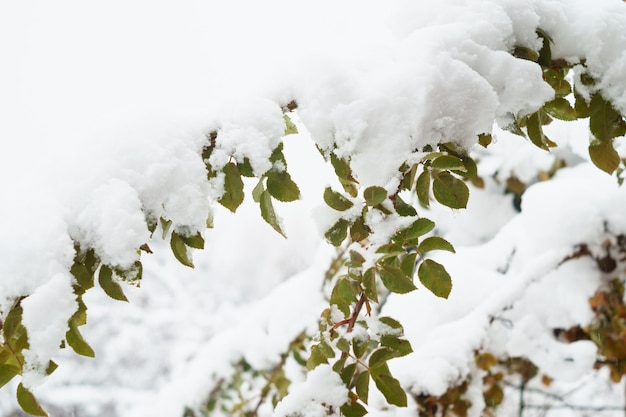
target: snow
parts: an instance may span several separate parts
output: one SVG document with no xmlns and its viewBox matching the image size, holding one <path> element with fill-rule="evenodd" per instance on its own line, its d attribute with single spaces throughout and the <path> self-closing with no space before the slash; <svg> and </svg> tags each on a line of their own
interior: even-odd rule
<svg viewBox="0 0 626 417">
<path fill-rule="evenodd" d="M 410 392 L 438 394 L 476 373 L 473 352 L 484 347 L 504 356 L 527 356 L 562 386 L 603 376 L 592 371 L 596 347 L 588 341 L 565 344 L 554 339 L 550 329 L 590 323 L 588 299 L 609 277 L 600 274 L 590 257 L 563 262 L 577 244 L 586 243 L 595 255 L 602 253 L 604 242 L 626 232 L 626 191 L 587 161 L 585 124 L 551 125 L 545 131 L 560 147 L 548 154 L 492 125 L 507 126 L 513 116 L 533 112 L 555 95 L 535 64 L 510 56 L 512 46 L 541 47 L 535 28 L 542 27 L 554 39 L 553 55 L 574 63 L 583 57 L 603 96 L 626 113 L 626 10 L 619 0 L 585 1 L 530 0 L 425 2 L 398 0 L 384 3 L 358 1 L 298 3 L 277 0 L 228 2 L 115 0 L 100 4 L 69 0 L 50 3 L 33 0 L 0 5 L 0 52 L 5 63 L 0 70 L 0 187 L 2 191 L 0 257 L 0 310 L 4 315 L 16 297 L 25 296 L 23 321 L 29 335 L 24 381 L 49 407 L 76 408 L 88 416 L 176 415 L 203 400 L 219 376 L 229 376 L 232 362 L 242 357 L 255 366 L 270 367 L 300 330 L 314 329 L 324 304 L 323 277 L 334 251 L 320 241 L 324 230 L 340 217 L 358 216 L 359 196 L 353 211 L 339 213 L 323 207 L 322 194 L 327 184 L 340 188 L 314 147 L 348 158 L 361 186 L 380 185 L 393 192 L 399 181 L 398 166 L 408 158 L 418 159 L 424 146 L 450 141 L 471 149 L 480 133 L 494 133 L 496 142 L 486 150 L 474 149 L 485 189 L 472 188 L 469 209 L 461 212 L 435 207 L 423 213 L 437 222 L 436 232 L 455 244 L 458 254 L 437 256 L 453 275 L 454 287 L 449 300 L 438 299 L 423 288 L 404 296 L 391 295 L 380 313 L 400 319 L 416 353 L 390 362 L 391 369 Z M 302 200 L 287 205 L 275 204 L 290 239 L 284 240 L 263 223 L 249 195 L 236 216 L 214 204 L 224 191 L 222 175 L 207 183 L 205 162 L 218 170 L 230 160 L 249 160 L 257 176 L 272 168 L 267 158 L 283 139 L 284 125 L 281 107 L 295 98 L 299 109 L 291 116 L 302 133 L 284 138 L 289 171 L 302 190 Z M 143 254 L 144 280 L 140 289 L 124 287 L 131 304 L 115 303 L 96 289 L 85 295 L 90 323 L 80 329 L 96 351 L 97 359 L 87 360 L 58 350 L 76 305 L 69 268 L 74 258 L 74 243 L 93 248 L 104 264 L 128 269 L 139 257 L 138 247 L 149 241 L 155 255 Z M 294 384 L 275 414 L 325 415 L 318 402 L 338 408 L 347 398 L 338 376 L 323 365 L 304 376 L 287 364 Z M 176 265 L 165 242 L 151 241 L 147 221 L 163 216 L 181 232 L 203 232 L 207 250 L 194 254 L 195 272 Z M 383 244 L 408 219 L 369 215 L 373 245 Z M 513 174 L 528 186 L 518 213 L 503 186 Z M 16 406 L 11 394 L 15 381 L 0 392 L 0 415 L 9 415 Z M 207 162 L 198 157 L 210 132 L 218 132 L 216 148 Z M 51 358 L 61 365 L 45 382 L 42 373 Z M 568 164 L 547 181 L 540 181 L 560 160 Z M 599 396 L 609 402 L 621 398 L 610 388 Z M 373 415 L 403 415 L 403 411 L 371 409 Z M 469 387 L 478 414 L 479 386 Z M 208 215 L 215 216 L 216 229 L 204 231 Z M 256 183 L 245 181 L 248 193 Z"/>
<path fill-rule="evenodd" d="M 283 417 L 299 413 L 303 415 L 314 417 L 321 417 L 331 415 L 340 415 L 336 410 L 346 402 L 348 390 L 343 384 L 338 374 L 333 371 L 330 365 L 321 365 L 307 374 L 306 382 L 298 384 L 293 387 L 289 396 L 278 404 L 274 412 L 274 416 L 279 417 Z M 335 411 L 330 415 L 327 410 L 333 407 Z M 320 405 L 324 402 L 326 406 Z"/>
<path fill-rule="evenodd" d="M 71 286 L 72 279 L 70 273 L 57 274 L 47 283 L 37 288 L 35 292 L 23 301 L 23 323 L 29 333 L 29 348 L 24 354 L 26 362 L 25 366 L 31 371 L 24 374 L 24 386 L 31 388 L 41 383 L 50 358 L 58 351 L 58 341 L 63 340 L 67 329 L 67 318 L 73 314 L 77 306 Z"/>
</svg>

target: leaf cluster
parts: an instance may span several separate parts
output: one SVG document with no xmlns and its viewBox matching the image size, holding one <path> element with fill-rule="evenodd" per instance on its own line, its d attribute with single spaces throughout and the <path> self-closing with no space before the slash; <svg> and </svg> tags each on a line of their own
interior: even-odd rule
<svg viewBox="0 0 626 417">
<path fill-rule="evenodd" d="M 562 59 L 553 59 L 551 49 L 552 40 L 547 33 L 539 29 L 536 34 L 543 40 L 543 47 L 538 51 L 519 46 L 514 49 L 513 56 L 535 62 L 543 69 L 543 78 L 554 90 L 555 98 L 545 104 L 536 112 L 519 117 L 510 125 L 505 128 L 513 133 L 526 137 L 536 146 L 545 150 L 555 147 L 556 143 L 549 139 L 544 132 L 543 126 L 550 124 L 554 119 L 569 121 L 588 118 L 590 131 L 592 135 L 588 150 L 592 162 L 600 169 L 610 174 L 617 172 L 620 185 L 623 181 L 621 174 L 624 168 L 624 162 L 615 149 L 613 139 L 626 135 L 626 120 L 613 105 L 596 87 L 597 82 L 586 68 L 584 58 L 577 65 L 581 73 L 579 82 L 573 86 L 570 81 L 574 66 Z M 580 91 L 582 87 L 587 92 L 588 98 Z"/>
</svg>

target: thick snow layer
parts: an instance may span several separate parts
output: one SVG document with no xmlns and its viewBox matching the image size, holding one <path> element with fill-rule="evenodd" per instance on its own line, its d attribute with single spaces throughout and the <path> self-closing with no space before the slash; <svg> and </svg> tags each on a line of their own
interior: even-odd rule
<svg viewBox="0 0 626 417">
<path fill-rule="evenodd" d="M 306 381 L 293 386 L 290 395 L 280 402 L 277 406 L 274 412 L 274 416 L 279 417 L 284 417 L 295 414 L 300 414 L 313 417 L 322 417 L 331 415 L 340 415 L 336 410 L 346 402 L 348 391 L 338 374 L 333 371 L 330 365 L 320 365 L 312 371 L 307 374 Z M 335 411 L 333 414 L 328 414 L 328 407 L 333 407 Z"/>
<path fill-rule="evenodd" d="M 332 181 L 310 142 L 308 158 L 290 166 L 305 198 L 291 207 L 277 204 L 292 244 L 265 235 L 252 206 L 242 207 L 242 221 L 214 207 L 223 190 L 222 176 L 208 184 L 200 153 L 211 131 L 219 134 L 210 162 L 216 169 L 233 159 L 249 158 L 256 175 L 270 168 L 267 157 L 283 138 L 282 106 L 296 98 L 299 120 L 320 149 L 351 159 L 354 175 L 364 187 L 375 184 L 394 189 L 399 181 L 398 166 L 408 158 L 417 158 L 423 146 L 449 140 L 470 149 L 478 134 L 492 132 L 494 120 L 504 127 L 516 115 L 533 112 L 554 95 L 536 64 L 510 56 L 513 46 L 540 48 L 539 26 L 554 39 L 553 56 L 575 63 L 583 59 L 598 83 L 593 88 L 626 112 L 626 11 L 622 1 L 506 0 L 433 2 L 400 0 L 387 2 L 326 0 L 301 4 L 281 0 L 229 2 L 118 0 L 97 4 L 73 0 L 50 2 L 30 0 L 0 4 L 0 138 L 0 186 L 3 196 L 0 206 L 0 309 L 4 314 L 16 298 L 24 295 L 24 320 L 30 339 L 24 382 L 31 387 L 39 385 L 44 365 L 54 356 L 63 366 L 38 392 L 48 404 L 78 405 L 89 415 L 142 415 L 180 409 L 185 401 L 200 401 L 202 389 L 210 386 L 207 357 L 225 367 L 234 351 L 217 349 L 217 339 L 246 344 L 259 328 L 284 336 L 315 321 L 321 302 L 320 280 L 330 257 L 319 246 L 319 229 L 312 221 L 311 209 L 321 204 L 322 189 Z M 578 126 L 571 132 L 545 129 L 561 147 L 551 157 L 496 131 L 500 147 L 477 154 L 488 186 L 482 191 L 474 190 L 467 214 L 433 209 L 439 232 L 460 246 L 458 256 L 442 258 L 455 277 L 450 301 L 437 300 L 424 289 L 404 297 L 391 297 L 384 312 L 402 318 L 416 353 L 394 363 L 403 384 L 414 391 L 437 393 L 472 373 L 471 352 L 484 345 L 511 355 L 524 354 L 541 364 L 558 379 L 571 380 L 585 374 L 594 353 L 587 342 L 564 347 L 546 336 L 550 326 L 588 321 L 585 301 L 600 280 L 589 265 L 558 265 L 577 243 L 586 242 L 595 250 L 608 236 L 626 232 L 625 192 L 610 178 L 584 162 L 587 131 Z M 207 238 L 206 260 L 197 262 L 196 278 L 180 282 L 188 273 L 171 266 L 172 258 L 159 255 L 151 268 L 147 260 L 145 279 L 158 275 L 153 293 L 124 288 L 138 307 L 114 306 L 100 295 L 87 294 L 91 322 L 83 331 L 97 348 L 96 371 L 80 371 L 84 359 L 56 357 L 66 323 L 76 306 L 69 273 L 75 246 L 92 247 L 105 263 L 125 269 L 140 257 L 137 249 L 150 239 L 146 218 L 166 217 L 181 231 L 202 231 L 211 211 L 226 225 Z M 514 212 L 499 182 L 514 174 L 529 185 L 537 181 L 537 170 L 549 170 L 557 157 L 569 163 L 549 182 L 532 185 L 524 196 L 521 213 Z M 263 349 L 251 342 L 246 346 L 257 364 L 272 360 L 278 347 Z M 384 238 L 398 223 L 371 218 Z M 198 374 L 191 392 L 183 370 L 195 368 Z M 278 305 L 299 311 L 284 324 Z M 266 296 L 255 310 L 242 310 L 242 303 Z M 560 293 L 559 302 L 539 302 L 545 294 Z M 337 218 L 318 210 L 323 227 Z M 12 402 L 0 400 L 0 412 L 9 414 Z M 520 324 L 497 330 L 498 319 Z M 270 289 L 286 279 L 287 283 L 270 296 Z M 572 275 L 576 285 L 563 285 L 563 279 Z M 156 395 L 165 404 L 154 412 Z M 188 390 L 182 397 L 161 394 Z M 132 344 L 149 340 L 139 351 Z M 306 141 L 307 134 L 289 139 Z M 154 244 L 163 253 L 168 245 Z M 256 320 L 244 320 L 246 311 Z"/>
</svg>

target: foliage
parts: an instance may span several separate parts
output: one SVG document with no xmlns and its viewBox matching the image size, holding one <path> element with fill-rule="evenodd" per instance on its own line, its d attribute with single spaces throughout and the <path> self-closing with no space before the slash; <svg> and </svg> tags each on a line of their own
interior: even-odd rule
<svg viewBox="0 0 626 417">
<path fill-rule="evenodd" d="M 302 334 L 295 339 L 271 369 L 256 370 L 243 358 L 233 365 L 233 375 L 220 379 L 199 410 L 186 410 L 185 416 L 209 415 L 217 410 L 233 415 L 255 415 L 262 402 L 269 401 L 274 405 L 288 394 L 290 383 L 282 370 L 289 357 L 309 371 L 322 364 L 330 364 L 349 392 L 339 412 L 348 417 L 367 415 L 370 388 L 376 387 L 390 406 L 405 407 L 408 403 L 407 389 L 391 373 L 388 361 L 413 353 L 412 347 L 404 335 L 403 325 L 393 318 L 379 315 L 380 306 L 389 293 L 404 294 L 417 290 L 418 282 L 438 297 L 447 298 L 452 290 L 452 278 L 443 266 L 431 257 L 434 251 L 455 251 L 451 243 L 434 233 L 435 223 L 419 213 L 435 202 L 454 210 L 467 207 L 470 194 L 468 182 L 480 188 L 476 162 L 456 143 L 447 142 L 414 150 L 398 168 L 398 183 L 393 186 L 383 184 L 362 187 L 352 170 L 350 158 L 343 156 L 335 149 L 322 150 L 324 157 L 333 167 L 342 189 L 326 188 L 322 197 L 337 218 L 324 234 L 328 242 L 338 248 L 339 256 L 327 277 L 328 307 L 321 313 L 318 332 L 313 335 Z M 550 35 L 538 29 L 543 45 L 539 52 L 521 45 L 511 51 L 512 56 L 534 62 L 542 68 L 544 80 L 554 89 L 555 97 L 533 113 L 516 115 L 507 130 L 526 137 L 537 147 L 547 150 L 557 145 L 542 130 L 555 119 L 569 121 L 588 117 L 592 137 L 588 154 L 598 168 L 610 174 L 617 173 L 620 182 L 624 164 L 614 148 L 614 139 L 626 133 L 625 119 L 602 94 L 582 58 L 577 62 L 552 58 Z M 256 178 L 258 182 L 251 193 L 263 219 L 282 236 L 286 235 L 274 207 L 274 201 L 291 202 L 301 197 L 299 187 L 291 178 L 281 142 L 272 152 L 269 161 L 272 167 L 264 173 L 255 172 L 247 158 L 237 159 L 233 156 L 222 166 L 214 166 L 209 162 L 219 140 L 220 130 L 208 133 L 200 156 L 206 165 L 207 181 L 223 178 L 223 193 L 217 202 L 234 213 L 246 197 L 244 178 Z M 96 355 L 78 329 L 87 323 L 87 307 L 83 301 L 84 293 L 97 285 L 111 298 L 126 302 L 122 283 L 139 286 L 142 278 L 141 261 L 126 269 L 103 263 L 94 249 L 77 242 L 71 271 L 78 308 L 69 320 L 65 341 L 77 354 L 92 357 Z M 625 312 L 622 281 L 615 281 L 591 300 L 598 319 L 585 333 L 599 346 L 605 365 L 610 366 L 613 380 L 619 380 L 624 373 L 626 356 L 623 345 Z M 22 323 L 22 296 L 2 316 L 2 344 L 0 350 L 0 387 L 24 372 L 24 351 L 29 346 L 27 330 Z M 502 400 L 502 367 L 529 379 L 531 366 L 524 358 L 497 359 L 485 351 L 476 356 L 477 367 L 484 371 L 485 400 L 488 407 L 496 407 Z M 169 219 L 145 213 L 149 230 L 153 233 L 160 227 L 164 240 L 169 236 L 172 253 L 181 264 L 193 268 L 192 249 L 204 249 L 203 231 L 174 227 Z M 437 398 L 426 394 L 415 397 L 422 415 L 466 415 L 470 403 L 463 397 L 468 385 L 464 382 Z M 19 383 L 17 391 L 18 401 L 23 410 L 34 415 L 47 415 L 28 388 Z M 293 101 L 283 107 L 286 135 L 298 132 L 289 114 L 297 109 L 297 102 Z M 506 185 L 513 193 L 522 194 L 525 187 L 511 179 Z M 490 133 L 483 133 L 475 141 L 488 147 L 492 140 Z M 396 230 L 384 242 L 378 237 L 382 228 Z M 51 374 L 57 366 L 51 361 L 45 373 Z M 136 250 L 152 253 L 146 244 Z M 213 223 L 209 216 L 207 228 Z"/>
</svg>

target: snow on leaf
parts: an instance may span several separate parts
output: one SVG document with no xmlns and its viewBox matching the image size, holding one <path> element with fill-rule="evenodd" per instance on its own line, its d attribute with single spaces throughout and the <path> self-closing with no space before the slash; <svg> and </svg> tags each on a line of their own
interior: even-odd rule
<svg viewBox="0 0 626 417">
<path fill-rule="evenodd" d="M 224 182 L 224 195 L 219 199 L 219 203 L 233 212 L 240 206 L 244 199 L 244 191 L 243 193 L 244 185 L 241 176 L 236 164 L 232 162 L 228 162 L 224 167 L 223 171 L 225 175 Z"/>
<path fill-rule="evenodd" d="M 41 406 L 33 394 L 20 383 L 17 389 L 17 399 L 20 406 L 24 411 L 30 414 L 35 416 L 48 417 L 47 413 Z"/>
<path fill-rule="evenodd" d="M 370 186 L 363 191 L 364 198 L 366 202 L 369 206 L 375 206 L 383 202 L 387 197 L 387 191 L 383 187 L 377 186 Z"/>
<path fill-rule="evenodd" d="M 338 211 L 344 211 L 352 207 L 354 204 L 349 200 L 339 193 L 332 190 L 332 188 L 328 187 L 324 190 L 324 194 L 323 196 L 324 200 L 328 206 Z"/>
<path fill-rule="evenodd" d="M 100 269 L 98 281 L 101 287 L 108 296 L 112 298 L 120 301 L 124 301 L 129 302 L 125 295 L 120 284 L 114 279 L 114 275 L 112 269 L 106 265 L 102 265 Z M 174 232 L 172 235 L 175 236 Z"/>
<path fill-rule="evenodd" d="M 176 259 L 182 264 L 190 268 L 194 268 L 187 246 L 184 241 L 179 234 L 173 231 L 171 235 L 170 242 L 170 246 L 173 253 Z"/>
</svg>

